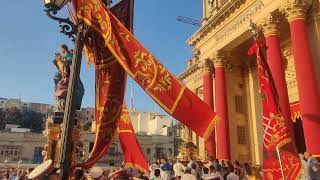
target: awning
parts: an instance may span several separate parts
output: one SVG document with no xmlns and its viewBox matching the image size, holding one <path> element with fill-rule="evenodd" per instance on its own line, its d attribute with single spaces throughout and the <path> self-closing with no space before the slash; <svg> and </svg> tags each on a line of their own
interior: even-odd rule
<svg viewBox="0 0 320 180">
<path fill-rule="evenodd" d="M 300 109 L 299 101 L 291 103 L 290 102 L 291 115 L 292 121 L 295 122 L 296 122 L 296 119 L 301 118 L 301 114 Z"/>
</svg>

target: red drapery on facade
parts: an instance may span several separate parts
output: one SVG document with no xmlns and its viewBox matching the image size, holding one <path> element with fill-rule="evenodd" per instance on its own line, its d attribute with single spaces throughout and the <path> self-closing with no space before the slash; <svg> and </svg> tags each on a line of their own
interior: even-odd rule
<svg viewBox="0 0 320 180">
<path fill-rule="evenodd" d="M 262 53 L 262 48 L 265 45 L 257 40 L 247 53 L 250 55 L 256 54 L 257 58 L 258 72 L 258 76 L 260 83 L 260 87 L 262 99 L 263 115 L 263 125 L 264 129 L 263 142 L 263 170 L 265 179 L 281 179 L 285 177 L 285 179 L 297 179 L 300 173 L 301 167 L 301 163 L 292 141 L 292 137 L 291 133 L 289 129 L 288 121 L 285 120 L 280 110 L 279 106 L 279 102 L 277 100 L 277 93 L 270 70 L 267 63 Z"/>
</svg>

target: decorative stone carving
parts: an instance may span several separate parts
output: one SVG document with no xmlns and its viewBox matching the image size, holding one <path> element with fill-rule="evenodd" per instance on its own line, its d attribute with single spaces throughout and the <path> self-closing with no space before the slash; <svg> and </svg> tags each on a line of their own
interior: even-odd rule
<svg viewBox="0 0 320 180">
<path fill-rule="evenodd" d="M 214 64 L 214 65 L 215 68 L 220 67 L 224 67 L 224 68 L 228 66 L 229 66 L 228 63 L 227 59 L 230 58 L 231 54 L 230 56 L 230 52 L 226 52 L 226 51 L 219 50 L 215 56 L 213 60 Z"/>
<path fill-rule="evenodd" d="M 306 0 L 288 0 L 288 2 L 282 9 L 282 10 L 285 14 L 286 15 L 289 22 L 293 21 L 295 19 L 305 19 L 305 15 L 307 10 L 308 4 Z"/>
<path fill-rule="evenodd" d="M 269 35 L 273 34 L 277 34 L 278 36 L 278 29 L 279 21 L 279 17 L 276 17 L 278 16 L 274 14 L 276 13 L 271 13 L 269 17 L 264 18 L 260 26 L 259 27 L 261 28 L 264 35 L 266 38 Z"/>
<path fill-rule="evenodd" d="M 283 55 L 287 62 L 287 65 L 285 69 L 285 74 L 288 87 L 296 86 L 297 83 L 296 78 L 296 74 L 295 67 L 292 54 L 292 49 L 290 48 L 286 50 L 283 53 Z"/>
<path fill-rule="evenodd" d="M 233 32 L 241 25 L 244 23 L 248 23 L 248 22 L 252 17 L 255 14 L 265 5 L 261 2 L 263 1 L 256 1 L 253 3 L 248 7 L 240 14 L 235 18 L 228 24 L 219 32 L 215 35 L 216 39 L 214 40 L 219 41 L 223 39 Z"/>
<path fill-rule="evenodd" d="M 203 61 L 200 62 L 202 63 L 199 63 L 199 67 L 200 67 L 203 73 L 212 73 L 212 72 L 214 68 L 213 61 L 211 59 L 207 59 Z"/>
<path fill-rule="evenodd" d="M 217 27 L 219 25 L 233 13 L 236 9 L 241 8 L 239 7 L 247 1 L 244 0 L 230 0 L 230 1 L 224 4 L 217 12 L 215 16 L 213 16 L 208 20 L 206 22 L 192 37 L 188 39 L 188 42 L 190 45 L 194 45 L 207 35 L 212 29 Z"/>
</svg>

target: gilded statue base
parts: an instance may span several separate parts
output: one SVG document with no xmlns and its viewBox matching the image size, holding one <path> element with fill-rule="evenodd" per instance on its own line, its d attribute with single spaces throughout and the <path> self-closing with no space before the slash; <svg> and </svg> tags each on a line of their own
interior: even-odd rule
<svg viewBox="0 0 320 180">
<path fill-rule="evenodd" d="M 199 152 L 198 147 L 191 142 L 184 142 L 179 146 L 178 151 L 179 149 L 179 153 L 177 157 L 180 161 L 184 161 L 187 162 L 191 160 L 199 160 Z"/>
<path fill-rule="evenodd" d="M 45 136 L 47 136 L 47 143 L 44 148 L 44 150 L 42 154 L 44 157 L 44 161 L 49 160 L 49 159 L 53 160 L 54 166 L 58 168 L 60 160 L 59 161 L 60 155 L 61 139 L 61 135 L 63 115 L 64 115 L 63 111 L 58 111 L 60 112 L 55 112 L 53 115 L 48 117 L 47 120 L 46 124 L 46 128 L 44 132 Z M 82 127 L 81 122 L 79 122 L 77 117 L 79 117 L 79 113 L 78 111 L 75 120 L 75 122 L 72 135 L 72 159 L 71 166 L 73 166 L 77 164 L 78 163 L 79 155 L 80 154 L 78 145 L 81 133 Z M 74 172 L 70 173 L 73 174 Z"/>
</svg>

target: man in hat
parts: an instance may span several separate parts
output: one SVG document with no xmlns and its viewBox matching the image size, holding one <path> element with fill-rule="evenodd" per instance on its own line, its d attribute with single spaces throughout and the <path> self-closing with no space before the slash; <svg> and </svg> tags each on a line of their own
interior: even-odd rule
<svg viewBox="0 0 320 180">
<path fill-rule="evenodd" d="M 220 180 L 219 176 L 216 175 L 211 173 L 212 174 L 206 174 L 202 175 L 201 179 L 204 180 Z"/>
<path fill-rule="evenodd" d="M 110 180 L 127 180 L 132 179 L 129 175 L 127 171 L 125 170 L 119 170 L 115 172 L 110 174 L 108 177 Z"/>
<path fill-rule="evenodd" d="M 28 179 L 46 180 L 57 180 L 59 179 L 59 175 L 56 168 L 54 168 L 53 161 L 51 159 L 44 162 L 38 166 L 28 175 Z"/>
<path fill-rule="evenodd" d="M 91 168 L 88 175 L 87 176 L 88 179 L 93 180 L 102 180 L 103 176 L 102 178 L 103 170 L 99 167 L 94 167 L 92 168 Z"/>
</svg>

